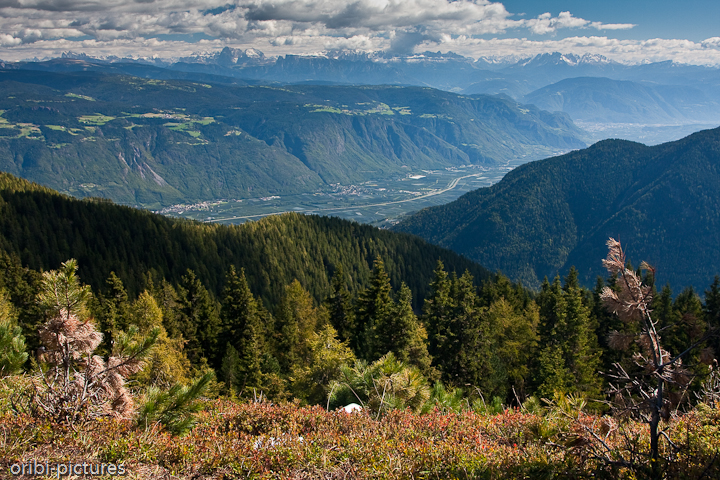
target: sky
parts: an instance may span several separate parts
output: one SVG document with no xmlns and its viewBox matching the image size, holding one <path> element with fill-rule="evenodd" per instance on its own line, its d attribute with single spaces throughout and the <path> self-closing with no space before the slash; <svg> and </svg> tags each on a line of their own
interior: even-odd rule
<svg viewBox="0 0 720 480">
<path fill-rule="evenodd" d="M 387 51 L 401 55 L 431 51 L 452 52 L 471 57 L 511 56 L 522 57 L 551 52 L 600 54 L 622 63 L 640 63 L 670 60 L 681 63 L 720 65 L 720 1 L 634 0 L 583 1 L 579 0 L 506 0 L 499 2 L 484 0 L 56 0 L 0 0 L 0 60 L 15 61 L 23 59 L 55 57 L 67 51 L 99 56 L 178 58 L 197 53 L 217 51 L 226 46 L 259 50 L 270 56 L 290 54 L 315 54 L 330 50 Z"/>
</svg>

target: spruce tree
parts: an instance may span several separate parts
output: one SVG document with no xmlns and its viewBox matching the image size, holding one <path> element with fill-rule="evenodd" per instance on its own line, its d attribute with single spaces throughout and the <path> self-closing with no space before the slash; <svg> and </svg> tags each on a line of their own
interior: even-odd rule
<svg viewBox="0 0 720 480">
<path fill-rule="evenodd" d="M 540 311 L 540 343 L 542 347 L 539 357 L 539 390 L 542 395 L 551 397 L 556 390 L 565 393 L 581 393 L 592 396 L 599 393 L 601 380 L 596 374 L 599 363 L 599 355 L 597 347 L 597 341 L 590 317 L 590 310 L 586 303 L 584 294 L 577 281 L 577 272 L 573 267 L 567 276 L 564 289 L 561 287 L 560 280 L 557 276 L 551 286 L 545 279 L 537 299 Z"/>
<path fill-rule="evenodd" d="M 223 297 L 221 313 L 223 324 L 223 338 L 228 339 L 228 345 L 223 362 L 223 371 L 226 376 L 225 382 L 235 387 L 241 392 L 247 387 L 260 387 L 262 383 L 261 363 L 263 354 L 262 341 L 262 326 L 256 301 L 249 287 L 243 269 L 238 276 L 235 268 L 231 266 L 227 276 Z M 235 363 L 235 372 L 228 372 L 229 365 Z"/>
<path fill-rule="evenodd" d="M 116 332 L 123 331 L 128 328 L 128 312 L 129 304 L 127 292 L 120 278 L 112 271 L 106 281 L 107 290 L 98 295 L 93 312 L 95 317 L 99 322 L 99 326 L 104 336 L 103 341 L 100 347 L 100 351 L 106 353 L 111 350 L 114 338 Z"/>
<path fill-rule="evenodd" d="M 715 333 L 709 338 L 709 350 L 706 355 L 716 358 L 720 355 L 720 276 L 715 276 L 714 280 L 709 289 L 705 291 L 705 299 L 704 306 L 705 320 L 708 328 Z"/>
<path fill-rule="evenodd" d="M 574 377 L 576 390 L 592 397 L 599 395 L 602 382 L 597 373 L 600 363 L 600 354 L 595 330 L 585 296 L 584 290 L 580 286 L 578 280 L 578 272 L 573 266 L 569 272 L 563 289 L 566 299 L 566 332 L 567 338 L 565 349 L 566 364 Z"/>
<path fill-rule="evenodd" d="M 392 322 L 395 311 L 395 304 L 392 298 L 392 289 L 389 277 L 385 270 L 383 261 L 378 257 L 375 261 L 368 288 L 363 291 L 359 296 L 356 307 L 356 323 L 358 332 L 363 332 L 362 340 L 359 353 L 361 357 L 370 362 L 377 360 L 388 352 L 386 342 L 383 338 L 383 328 Z"/>
<path fill-rule="evenodd" d="M 217 346 L 218 337 L 220 332 L 220 321 L 216 305 L 210 294 L 192 270 L 188 270 L 181 283 L 178 287 L 178 321 L 181 333 L 187 342 L 187 355 L 195 365 L 201 365 L 203 357 L 213 365 L 219 364 L 219 354 Z"/>
<path fill-rule="evenodd" d="M 339 266 L 332 277 L 331 284 L 331 293 L 324 302 L 329 313 L 330 322 L 335 329 L 340 340 L 348 342 L 352 349 L 357 351 L 358 345 L 357 338 L 355 334 L 356 331 L 354 313 L 352 307 L 352 300 L 351 295 L 346 286 L 346 278 L 342 266 Z"/>
<path fill-rule="evenodd" d="M 443 378 L 445 382 L 455 386 L 461 386 L 470 385 L 479 386 L 481 378 L 486 374 L 483 358 L 485 354 L 482 343 L 485 338 L 482 329 L 476 289 L 472 275 L 467 271 L 459 278 L 452 276 L 451 297 L 443 302 L 439 300 L 438 305 L 446 305 L 440 310 L 451 309 L 444 317 L 442 334 L 437 344 L 438 351 L 436 359 L 436 364 L 443 373 Z"/>
<path fill-rule="evenodd" d="M 434 278 L 430 285 L 431 293 L 425 300 L 423 307 L 423 322 L 427 327 L 429 342 L 428 350 L 438 363 L 442 371 L 447 372 L 448 368 L 444 363 L 454 357 L 453 346 L 457 341 L 455 332 L 452 324 L 455 317 L 454 312 L 455 304 L 451 294 L 452 282 L 448 279 L 448 275 L 444 268 L 442 261 L 438 260 L 434 274 Z"/>
</svg>

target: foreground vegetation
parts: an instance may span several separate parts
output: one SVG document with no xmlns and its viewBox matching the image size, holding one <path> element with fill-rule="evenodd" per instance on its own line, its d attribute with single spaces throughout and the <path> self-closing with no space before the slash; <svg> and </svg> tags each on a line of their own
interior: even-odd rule
<svg viewBox="0 0 720 480">
<path fill-rule="evenodd" d="M 156 425 L 135 429 L 130 422 L 117 420 L 100 421 L 79 430 L 6 412 L 0 415 L 0 470 L 2 476 L 13 462 L 34 460 L 125 463 L 130 478 L 323 478 L 335 479 L 442 478 L 518 479 L 529 478 L 646 478 L 650 461 L 638 453 L 647 449 L 648 439 L 643 425 L 630 421 L 617 425 L 611 420 L 559 406 L 533 411 L 512 409 L 493 414 L 471 411 L 447 412 L 437 409 L 423 416 L 399 409 L 377 418 L 368 411 L 350 414 L 294 404 L 238 403 L 218 399 L 206 403 L 195 430 L 182 437 L 174 436 Z M 716 405 L 673 418 L 667 432 L 680 452 L 665 451 L 674 461 L 662 464 L 666 478 L 716 478 L 720 473 L 717 451 L 720 440 L 720 408 Z M 622 456 L 634 459 L 635 466 L 618 466 L 606 460 Z"/>
</svg>

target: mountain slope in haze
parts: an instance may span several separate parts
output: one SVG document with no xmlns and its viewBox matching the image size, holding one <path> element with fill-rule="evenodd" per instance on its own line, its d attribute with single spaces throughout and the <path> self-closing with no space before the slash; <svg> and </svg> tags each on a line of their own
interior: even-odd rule
<svg viewBox="0 0 720 480">
<path fill-rule="evenodd" d="M 222 292 L 228 267 L 244 268 L 251 285 L 268 306 L 276 306 L 282 294 L 282 287 L 297 279 L 319 301 L 330 291 L 330 279 L 337 268 L 342 267 L 354 287 L 363 288 L 367 285 L 375 257 L 381 256 L 396 289 L 404 281 L 415 293 L 415 303 L 418 307 L 429 290 L 437 260 L 441 259 L 449 271 L 463 272 L 468 269 L 478 280 L 489 278 L 489 272 L 479 265 L 455 253 L 429 244 L 418 238 L 335 218 L 289 214 L 278 215 L 236 226 L 214 225 L 174 219 L 96 199 L 78 200 L 0 171 L 0 251 L 19 256 L 24 265 L 37 270 L 54 269 L 70 257 L 79 260 L 81 278 L 95 289 L 103 289 L 108 272 L 115 271 L 133 296 L 147 287 L 148 273 L 176 284 L 190 267 L 217 296 Z"/>
<path fill-rule="evenodd" d="M 675 85 L 656 85 L 592 77 L 582 77 L 566 79 L 539 89 L 523 97 L 523 103 L 533 104 L 542 109 L 550 111 L 562 111 L 569 114 L 575 121 L 602 123 L 623 123 L 662 124 L 686 122 L 720 122 L 720 104 L 710 98 L 702 91 L 696 87 Z"/>
<path fill-rule="evenodd" d="M 431 242 L 453 250 L 528 285 L 537 286 L 544 277 L 566 272 L 572 264 L 578 268 L 581 280 L 591 286 L 597 275 L 606 275 L 599 261 L 606 255 L 605 243 L 608 237 L 618 238 L 625 246 L 629 257 L 636 265 L 643 259 L 658 269 L 658 283 L 670 283 L 675 287 L 707 285 L 720 268 L 720 189 L 720 128 L 696 133 L 682 140 L 651 147 L 622 140 L 606 140 L 580 151 L 523 165 L 509 173 L 496 185 L 471 192 L 446 205 L 423 210 L 397 225 L 396 230 L 416 234 Z"/>
<path fill-rule="evenodd" d="M 503 98 L 487 96 L 464 96 L 427 88 L 322 86 L 309 85 L 285 87 L 217 85 L 101 74 L 90 72 L 69 74 L 16 70 L 0 70 L 0 84 L 7 95 L 0 100 L 0 169 L 77 196 L 104 196 L 119 202 L 153 207 L 217 199 L 239 199 L 313 192 L 332 183 L 355 183 L 404 175 L 413 169 L 432 169 L 471 164 L 493 164 L 524 155 L 533 157 L 584 146 L 581 132 L 565 114 L 552 114 Z"/>
</svg>

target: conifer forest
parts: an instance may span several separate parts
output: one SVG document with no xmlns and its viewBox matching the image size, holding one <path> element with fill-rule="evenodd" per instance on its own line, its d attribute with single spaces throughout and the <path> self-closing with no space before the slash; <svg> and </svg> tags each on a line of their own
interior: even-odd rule
<svg viewBox="0 0 720 480">
<path fill-rule="evenodd" d="M 0 407 L 3 457 L 13 459 L 61 443 L 81 456 L 128 465 L 139 479 L 176 472 L 181 476 L 229 477 L 350 478 L 533 478 L 537 476 L 616 478 L 713 478 L 720 469 L 717 458 L 719 380 L 715 352 L 720 351 L 720 276 L 700 292 L 690 288 L 674 293 L 644 261 L 634 268 L 619 242 L 608 240 L 607 273 L 591 290 L 579 284 L 577 270 L 544 281 L 536 291 L 411 236 L 364 227 L 347 221 L 288 214 L 239 226 L 212 226 L 166 218 L 93 199 L 76 200 L 5 174 L 0 195 L 2 226 L 0 265 Z M 345 413 L 344 406 L 358 404 L 361 413 Z"/>
</svg>

